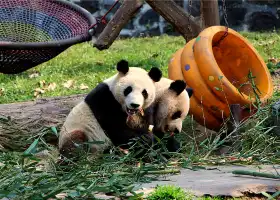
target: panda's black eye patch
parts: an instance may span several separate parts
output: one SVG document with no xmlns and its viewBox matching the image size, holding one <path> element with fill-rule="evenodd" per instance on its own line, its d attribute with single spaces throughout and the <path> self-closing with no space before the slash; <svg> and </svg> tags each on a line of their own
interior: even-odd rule
<svg viewBox="0 0 280 200">
<path fill-rule="evenodd" d="M 180 112 L 182 111 L 178 111 L 174 113 L 171 118 L 173 119 L 171 120 L 174 120 L 180 118 L 182 113 Z"/>
<path fill-rule="evenodd" d="M 145 88 L 142 92 L 143 97 L 146 99 L 148 98 L 148 94 Z"/>
<path fill-rule="evenodd" d="M 124 96 L 126 96 L 130 93 L 132 92 L 132 88 L 133 87 L 129 86 L 124 90 Z"/>
</svg>

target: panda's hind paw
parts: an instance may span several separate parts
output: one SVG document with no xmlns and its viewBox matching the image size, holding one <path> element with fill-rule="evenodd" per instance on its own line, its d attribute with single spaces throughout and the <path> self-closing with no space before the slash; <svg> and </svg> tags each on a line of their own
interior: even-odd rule
<svg viewBox="0 0 280 200">
<path fill-rule="evenodd" d="M 62 146 L 59 150 L 59 153 L 64 157 L 71 159 L 75 157 L 84 150 L 85 150 L 84 145 L 83 143 L 87 141 L 86 135 L 81 131 L 74 131 L 70 133 L 68 134 L 70 134 Z"/>
</svg>

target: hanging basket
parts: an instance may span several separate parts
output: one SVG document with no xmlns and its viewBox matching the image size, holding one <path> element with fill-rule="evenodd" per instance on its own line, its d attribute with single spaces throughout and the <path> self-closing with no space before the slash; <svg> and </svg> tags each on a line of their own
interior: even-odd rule
<svg viewBox="0 0 280 200">
<path fill-rule="evenodd" d="M 90 26 L 96 23 L 96 20 L 89 12 L 77 5 L 66 1 L 58 0 L 0 0 L 0 72 L 7 74 L 14 74 L 22 72 L 33 67 L 49 60 L 53 58 L 71 46 L 75 44 L 91 40 L 92 35 L 91 35 L 89 30 Z"/>
</svg>

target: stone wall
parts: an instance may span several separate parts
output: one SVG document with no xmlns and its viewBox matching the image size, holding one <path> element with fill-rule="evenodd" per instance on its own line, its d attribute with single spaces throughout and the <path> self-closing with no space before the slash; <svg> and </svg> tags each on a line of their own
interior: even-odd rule
<svg viewBox="0 0 280 200">
<path fill-rule="evenodd" d="M 231 28 L 238 31 L 269 31 L 280 28 L 280 0 L 226 0 L 227 13 L 229 26 Z M 124 37 L 154 36 L 163 34 L 176 35 L 177 34 L 170 24 L 166 22 L 163 18 L 153 11 L 148 4 L 144 4 L 140 11 L 121 32 L 119 36 Z M 81 6 L 91 12 L 95 17 L 99 17 L 105 14 L 107 11 L 115 1 L 113 0 L 68 0 Z M 192 0 L 192 5 L 191 14 L 196 17 L 200 16 L 200 0 Z M 221 25 L 225 25 L 224 15 L 222 7 L 222 0 L 218 0 L 219 2 L 220 17 Z M 188 10 L 188 0 L 175 0 L 178 4 L 186 10 Z M 119 3 L 109 14 L 106 19 L 109 20 L 120 5 Z"/>
</svg>

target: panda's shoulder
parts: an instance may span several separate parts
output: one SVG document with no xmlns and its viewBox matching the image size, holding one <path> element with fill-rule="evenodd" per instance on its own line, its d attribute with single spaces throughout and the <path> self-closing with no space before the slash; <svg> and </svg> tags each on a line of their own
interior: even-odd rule
<svg viewBox="0 0 280 200">
<path fill-rule="evenodd" d="M 93 89 L 88 93 L 84 100 L 85 100 L 85 102 L 90 108 L 98 106 L 107 107 L 109 102 L 113 104 L 110 105 L 114 105 L 115 101 L 115 99 L 110 89 L 108 84 L 104 82 L 101 82 Z"/>
<path fill-rule="evenodd" d="M 86 97 L 86 99 L 88 99 L 92 97 L 92 96 L 96 97 L 96 95 L 101 95 L 99 94 L 107 95 L 111 92 L 107 83 L 103 82 L 100 83 L 94 88 L 90 91 Z"/>
<path fill-rule="evenodd" d="M 115 98 L 113 94 L 110 89 L 108 84 L 104 82 L 100 82 L 92 91 L 91 90 L 85 98 L 84 101 L 89 107 L 95 116 L 100 116 L 100 120 L 106 117 L 107 118 L 113 114 L 111 113 L 116 113 L 119 115 L 122 113 L 121 106 Z"/>
</svg>

